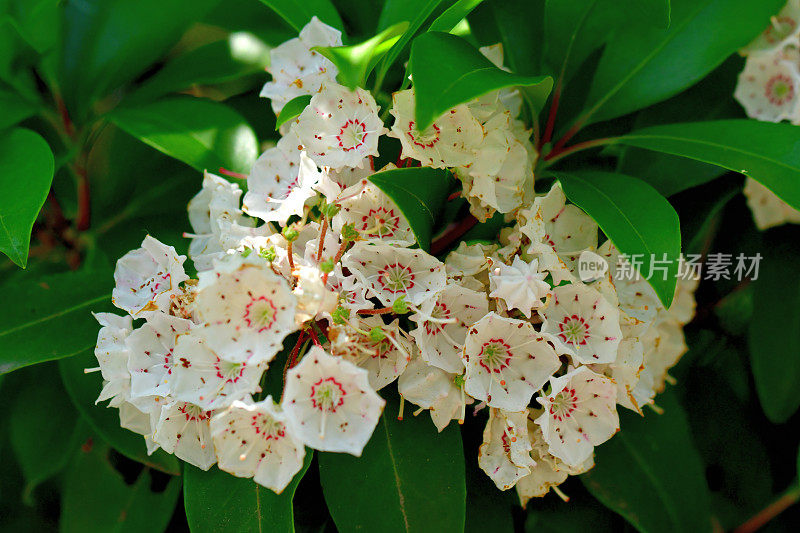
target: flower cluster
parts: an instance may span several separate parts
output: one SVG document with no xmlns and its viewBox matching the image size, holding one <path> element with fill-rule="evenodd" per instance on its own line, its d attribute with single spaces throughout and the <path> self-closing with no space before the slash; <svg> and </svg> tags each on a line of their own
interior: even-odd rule
<svg viewBox="0 0 800 533">
<path fill-rule="evenodd" d="M 746 56 L 745 68 L 740 75 L 734 95 L 750 118 L 772 122 L 788 121 L 795 125 L 800 125 L 800 0 L 789 0 L 785 7 L 772 19 L 770 24 L 761 35 L 740 52 Z M 779 198 L 768 188 L 751 178 L 747 178 L 744 190 L 757 227 L 762 230 L 787 223 L 800 224 L 800 212 Z"/>
<path fill-rule="evenodd" d="M 386 404 L 377 392 L 395 382 L 402 401 L 427 411 L 440 432 L 454 420 L 464 423 L 467 404 L 489 412 L 478 464 L 502 491 L 517 486 L 522 504 L 593 466 L 593 450 L 619 430 L 618 405 L 641 413 L 670 378 L 667 373 L 686 349 L 681 327 L 694 316 L 693 283 L 680 280 L 673 307 L 666 310 L 644 278 L 613 278 L 623 259 L 610 241 L 600 244 L 597 224 L 575 205 L 568 204 L 558 182 L 544 196 L 533 193 L 533 170 L 537 155 L 519 119 L 521 101 L 514 91 L 497 91 L 448 111 L 422 133 L 414 127 L 414 89 L 394 93 L 391 130 L 384 128 L 374 96 L 362 89 L 350 90 L 335 82 L 335 67 L 309 48 L 322 43 L 340 43 L 340 33 L 313 18 L 299 36 L 272 51 L 272 81 L 263 89 L 277 109 L 296 94 L 312 94 L 309 106 L 282 131 L 282 138 L 259 157 L 248 176 L 245 196 L 238 185 L 209 173 L 188 208 L 192 231 L 189 253 L 198 277 L 185 274 L 185 257 L 151 237 L 117 262 L 113 302 L 128 315 L 97 314 L 101 328 L 96 349 L 104 384 L 100 398 L 119 408 L 121 425 L 144 435 L 150 452 L 160 447 L 203 469 L 212 465 L 280 492 L 301 468 L 306 448 L 360 455 Z M 442 260 L 419 248 L 410 222 L 390 197 L 371 182 L 379 144 L 387 138 L 398 139 L 404 165 L 450 169 L 459 178 L 473 214 L 480 219 L 504 212 L 507 223 L 496 244 L 462 242 Z M 577 259 L 587 252 L 610 267 L 599 279 L 583 283 L 576 274 Z M 283 383 L 279 399 L 266 394 L 267 382 Z M 483 51 L 495 64 L 502 64 L 500 48 Z"/>
</svg>

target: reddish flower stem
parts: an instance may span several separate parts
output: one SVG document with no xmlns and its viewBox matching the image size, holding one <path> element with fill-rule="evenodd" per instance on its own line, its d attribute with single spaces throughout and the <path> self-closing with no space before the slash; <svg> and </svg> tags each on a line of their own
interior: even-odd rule
<svg viewBox="0 0 800 533">
<path fill-rule="evenodd" d="M 614 138 L 601 138 L 578 143 L 567 148 L 563 149 L 558 149 L 554 148 L 544 159 L 551 165 L 557 161 L 574 153 L 584 150 L 611 143 L 614 141 Z"/>
<path fill-rule="evenodd" d="M 452 193 L 448 196 L 447 201 L 452 201 L 460 197 L 461 197 L 462 191 L 463 190 L 459 190 Z"/>
<path fill-rule="evenodd" d="M 734 533 L 752 533 L 758 530 L 774 518 L 787 509 L 800 501 L 800 486 L 795 486 L 786 492 L 776 500 L 734 530 Z"/>
<path fill-rule="evenodd" d="M 541 149 L 541 145 L 543 145 L 551 140 L 554 128 L 561 95 L 562 85 L 562 78 L 560 77 L 556 88 L 553 94 L 553 97 L 544 133 L 540 141 L 539 149 Z"/>
<path fill-rule="evenodd" d="M 432 242 L 431 247 L 431 255 L 437 255 L 448 248 L 451 244 L 463 235 L 478 223 L 478 220 L 470 214 L 459 222 L 453 225 L 442 235 Z"/>
<path fill-rule="evenodd" d="M 370 309 L 358 310 L 356 314 L 371 315 L 376 315 L 392 313 L 393 309 L 390 307 L 386 307 L 382 308 L 376 309 Z"/>
<path fill-rule="evenodd" d="M 315 346 L 321 347 L 319 340 L 317 335 L 312 326 L 308 331 L 308 333 L 310 336 Z"/>
<path fill-rule="evenodd" d="M 224 175 L 227 176 L 238 179 L 247 180 L 248 176 L 244 174 L 232 171 L 227 169 L 223 167 L 219 167 L 219 172 Z"/>
<path fill-rule="evenodd" d="M 76 163 L 73 167 L 78 181 L 77 186 L 78 206 L 75 224 L 77 230 L 82 231 L 88 230 L 90 226 L 91 216 L 91 197 L 88 176 L 85 168 L 81 165 Z"/>
<path fill-rule="evenodd" d="M 328 222 L 327 217 L 323 217 L 323 220 L 320 232 L 320 236 L 318 245 L 318 249 L 316 257 L 317 264 L 321 261 L 323 246 L 324 241 L 328 227 Z"/>
</svg>

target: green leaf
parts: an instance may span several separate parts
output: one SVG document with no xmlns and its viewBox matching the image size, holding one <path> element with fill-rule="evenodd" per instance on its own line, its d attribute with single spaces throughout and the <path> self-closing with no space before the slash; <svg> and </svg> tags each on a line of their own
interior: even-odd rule
<svg viewBox="0 0 800 533">
<path fill-rule="evenodd" d="M 29 117 L 37 112 L 37 107 L 28 102 L 11 89 L 0 85 L 0 130 L 14 125 Z"/>
<path fill-rule="evenodd" d="M 672 0 L 671 23 L 669 28 L 661 30 L 641 24 L 629 24 L 621 27 L 607 44 L 598 65 L 581 122 L 593 122 L 611 119 L 651 105 L 677 93 L 700 80 L 728 57 L 747 44 L 763 30 L 785 2 L 781 0 L 765 0 L 757 2 L 750 0 Z"/>
<path fill-rule="evenodd" d="M 657 398 L 657 403 L 665 410 L 664 414 L 647 413 L 644 417 L 629 411 L 620 414 L 621 432 L 595 450 L 595 467 L 581 477 L 585 486 L 603 504 L 620 514 L 640 531 L 650 533 L 682 531 L 702 532 L 711 530 L 708 492 L 703 465 L 692 441 L 686 416 L 672 392 L 668 391 Z"/>
<path fill-rule="evenodd" d="M 119 108 L 107 117 L 120 128 L 154 148 L 191 166 L 200 171 L 207 170 L 215 172 L 221 167 L 238 172 L 249 172 L 258 154 L 257 140 L 252 129 L 239 114 L 222 104 L 203 99 L 188 97 L 173 97 L 137 107 Z"/>
<path fill-rule="evenodd" d="M 6 254 L 14 263 L 23 268 L 27 265 L 29 245 L 32 228 L 49 190 L 54 174 L 54 158 L 49 146 L 43 138 L 34 132 L 23 129 L 15 129 L 7 132 L 0 132 L 0 211 L 0 251 Z"/>
<path fill-rule="evenodd" d="M 134 79 L 168 51 L 178 40 L 191 23 L 201 18 L 221 0 L 177 0 L 166 2 L 159 0 L 84 0 L 65 3 L 63 47 L 60 62 L 60 87 L 73 120 L 81 121 L 85 119 L 91 104 L 98 98 Z"/>
<path fill-rule="evenodd" d="M 427 31 L 450 32 L 458 25 L 461 20 L 466 18 L 483 0 L 458 0 L 435 19 Z"/>
<path fill-rule="evenodd" d="M 377 63 L 398 41 L 408 26 L 408 22 L 403 21 L 393 25 L 375 36 L 361 43 L 355 45 L 335 47 L 313 47 L 312 49 L 317 51 L 330 60 L 338 68 L 337 81 L 351 89 L 365 86 L 367 78 Z"/>
<path fill-rule="evenodd" d="M 306 449 L 305 461 L 301 470 L 280 495 L 248 478 L 239 478 L 220 470 L 215 465 L 210 471 L 204 471 L 187 464 L 184 470 L 184 500 L 187 521 L 193 533 L 203 533 L 259 531 L 294 532 L 293 499 L 297 486 L 309 467 L 313 457 L 313 450 Z"/>
<path fill-rule="evenodd" d="M 109 448 L 101 442 L 91 440 L 77 452 L 67 473 L 63 488 L 59 528 L 62 533 L 83 533 L 93 531 L 118 532 L 164 531 L 169 523 L 180 493 L 181 480 L 175 476 L 169 479 L 163 491 L 157 492 L 152 489 L 152 472 L 145 467 L 132 484 L 128 484 L 121 474 L 114 468 Z"/>
<path fill-rule="evenodd" d="M 451 186 L 452 179 L 448 171 L 443 169 L 434 169 L 427 167 L 418 167 L 389 170 L 374 174 L 368 179 L 392 199 L 407 219 L 419 245 L 424 250 L 429 250 L 433 228 L 445 202 Z"/>
<path fill-rule="evenodd" d="M 469 101 L 491 91 L 514 86 L 523 86 L 531 88 L 545 97 L 552 88 L 552 78 L 540 76 L 536 77 L 517 75 L 495 67 L 489 60 L 462 38 L 450 34 L 438 32 L 428 32 L 418 37 L 412 45 L 411 56 L 411 69 L 416 100 L 416 110 L 417 128 L 421 131 L 427 128 L 440 115 L 455 106 Z"/>
<path fill-rule="evenodd" d="M 224 39 L 202 46 L 178 56 L 169 62 L 140 88 L 126 99 L 126 103 L 149 101 L 168 93 L 183 90 L 196 85 L 207 85 L 227 82 L 252 74 L 260 72 L 269 64 L 269 49 L 264 43 L 249 33 L 239 32 L 231 34 Z"/>
<path fill-rule="evenodd" d="M 64 405 L 64 398 L 66 394 L 55 367 L 51 365 L 44 365 L 30 369 L 19 376 L 26 378 L 26 383 L 9 405 L 9 423 L 10 443 L 25 478 L 26 484 L 23 493 L 23 499 L 30 500 L 31 493 L 36 486 L 61 471 L 66 465 L 73 448 L 70 437 L 78 427 L 78 413 L 68 405 Z"/>
<path fill-rule="evenodd" d="M 619 174 L 595 171 L 559 175 L 559 179 L 568 198 L 592 217 L 621 253 L 642 259 L 639 270 L 655 290 L 665 307 L 669 307 L 675 292 L 677 271 L 681 248 L 681 238 L 678 216 L 668 201 L 649 185 L 635 178 Z M 653 258 L 657 261 L 667 260 L 667 274 L 652 272 Z"/>
<path fill-rule="evenodd" d="M 402 421 L 397 421 L 398 402 L 390 398 L 372 436 L 360 457 L 333 453 L 320 453 L 318 457 L 322 487 L 326 502 L 339 531 L 377 531 L 388 532 L 429 531 L 455 532 L 463 531 L 465 523 L 465 485 L 464 458 L 459 427 L 453 423 L 439 434 L 427 415 L 417 417 L 409 416 Z"/>
<path fill-rule="evenodd" d="M 36 280 L 20 281 L 0 288 L 0 301 L 10 303 L 0 307 L 0 375 L 22 367 L 51 360 L 74 356 L 94 346 L 99 328 L 90 312 L 109 308 L 113 280 L 111 272 L 72 272 L 41 277 Z"/>
<path fill-rule="evenodd" d="M 752 371 L 760 403 L 768 419 L 777 424 L 785 422 L 795 413 L 800 405 L 800 397 L 797 393 L 797 384 L 800 380 L 800 284 L 797 277 L 791 274 L 800 270 L 800 254 L 797 247 L 800 231 L 795 227 L 768 231 L 764 236 L 763 257 L 758 278 L 754 281 L 753 312 L 749 333 L 749 342 Z"/>
<path fill-rule="evenodd" d="M 309 104 L 312 97 L 311 95 L 302 95 L 294 98 L 285 104 L 276 120 L 275 130 L 277 131 L 283 124 L 291 121 L 298 117 Z"/>
<path fill-rule="evenodd" d="M 641 129 L 610 141 L 684 157 L 720 166 L 729 170 L 739 172 L 760 182 L 793 207 L 800 208 L 800 129 L 790 124 L 776 124 L 751 120 L 723 120 L 717 121 L 665 125 Z"/>
<path fill-rule="evenodd" d="M 330 0 L 260 0 L 274 11 L 298 32 L 316 15 L 323 22 L 340 30 L 344 27 L 340 16 Z"/>
<path fill-rule="evenodd" d="M 117 409 L 94 403 L 102 388 L 102 378 L 98 372 L 84 373 L 84 369 L 97 367 L 97 361 L 91 348 L 78 355 L 59 361 L 59 369 L 62 381 L 72 402 L 82 417 L 94 431 L 108 444 L 121 454 L 148 467 L 173 475 L 180 475 L 180 470 L 178 462 L 174 455 L 168 454 L 160 449 L 154 452 L 152 456 L 147 455 L 144 437 L 121 427 Z M 99 329 L 96 325 L 95 336 Z"/>
</svg>

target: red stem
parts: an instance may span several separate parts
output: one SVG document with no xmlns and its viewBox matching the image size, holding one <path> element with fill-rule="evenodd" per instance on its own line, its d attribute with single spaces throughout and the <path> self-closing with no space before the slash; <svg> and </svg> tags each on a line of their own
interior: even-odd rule
<svg viewBox="0 0 800 533">
<path fill-rule="evenodd" d="M 373 309 L 366 309 L 357 311 L 357 314 L 370 315 L 376 315 L 392 313 L 393 309 L 390 307 L 383 307 L 385 308 Z"/>
<path fill-rule="evenodd" d="M 450 194 L 447 199 L 448 202 L 456 199 L 460 197 L 461 197 L 462 191 L 461 189 Z"/>
<path fill-rule="evenodd" d="M 248 176 L 244 174 L 232 171 L 227 169 L 223 167 L 220 167 L 219 170 L 220 173 L 226 176 L 232 177 L 238 179 L 247 180 Z"/>
<path fill-rule="evenodd" d="M 328 220 L 324 216 L 322 226 L 320 232 L 320 236 L 318 245 L 318 249 L 316 257 L 316 261 L 318 264 L 321 260 L 323 248 L 324 240 L 328 227 Z"/>
<path fill-rule="evenodd" d="M 549 114 L 544 134 L 541 139 L 539 149 L 541 149 L 541 146 L 551 141 L 554 128 L 561 95 L 561 77 L 559 77 L 559 82 L 554 92 Z"/>
<path fill-rule="evenodd" d="M 437 255 L 446 249 L 455 241 L 463 235 L 478 223 L 478 220 L 471 214 L 456 224 L 451 226 L 444 234 L 432 242 L 431 247 L 431 255 Z"/>
<path fill-rule="evenodd" d="M 744 523 L 734 530 L 734 533 L 752 533 L 758 530 L 774 518 L 787 509 L 797 503 L 800 498 L 800 487 L 794 487 L 785 493 L 775 501 L 763 509 Z"/>
<path fill-rule="evenodd" d="M 78 206 L 76 218 L 76 229 L 80 231 L 85 231 L 89 229 L 91 216 L 91 197 L 88 176 L 85 168 L 78 164 L 73 165 L 78 178 Z"/>
<path fill-rule="evenodd" d="M 613 141 L 613 138 L 603 138 L 599 139 L 595 139 L 576 144 L 564 149 L 558 149 L 554 148 L 544 159 L 551 164 L 573 153 L 609 143 Z"/>
</svg>

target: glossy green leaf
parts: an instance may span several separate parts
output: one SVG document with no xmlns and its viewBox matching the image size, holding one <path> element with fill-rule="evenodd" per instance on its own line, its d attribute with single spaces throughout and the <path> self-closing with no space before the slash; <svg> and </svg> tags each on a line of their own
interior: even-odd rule
<svg viewBox="0 0 800 533">
<path fill-rule="evenodd" d="M 168 93 L 182 90 L 198 85 L 216 84 L 238 79 L 246 75 L 262 72 L 269 63 L 269 48 L 252 34 L 244 32 L 231 33 L 227 38 L 202 46 L 176 57 L 169 62 L 134 93 L 127 97 L 127 102 L 142 102 L 152 100 Z"/>
<path fill-rule="evenodd" d="M 657 397 L 656 401 L 665 412 L 661 415 L 648 411 L 644 417 L 629 411 L 620 413 L 621 432 L 595 449 L 595 467 L 580 477 L 588 490 L 606 506 L 620 514 L 640 531 L 648 533 L 671 533 L 677 531 L 710 532 L 712 524 L 709 507 L 709 496 L 702 462 L 692 440 L 685 413 L 672 392 L 668 391 Z"/>
<path fill-rule="evenodd" d="M 94 346 L 99 328 L 90 312 L 109 309 L 113 279 L 110 271 L 98 273 L 90 272 L 74 272 L 45 276 L 35 280 L 20 281 L 0 288 L 0 301 L 10 303 L 0 307 L 0 374 L 12 371 L 22 367 L 51 360 L 74 356 Z"/>
<path fill-rule="evenodd" d="M 751 120 L 723 120 L 719 121 L 664 125 L 641 129 L 610 141 L 689 158 L 739 172 L 762 183 L 795 208 L 800 208 L 800 129 L 789 124 L 776 124 Z"/>
<path fill-rule="evenodd" d="M 156 149 L 189 165 L 200 171 L 207 170 L 215 172 L 221 167 L 238 172 L 249 172 L 258 154 L 257 140 L 252 129 L 238 113 L 222 104 L 203 99 L 188 97 L 173 97 L 137 107 L 119 108 L 107 117 L 120 128 Z"/>
<path fill-rule="evenodd" d="M 430 246 L 432 230 L 449 192 L 452 180 L 448 171 L 443 169 L 434 169 L 427 167 L 418 167 L 390 170 L 376 173 L 368 178 L 392 199 L 407 219 L 420 247 L 424 250 L 429 250 Z"/>
<path fill-rule="evenodd" d="M 168 51 L 194 21 L 200 19 L 221 0 L 175 0 L 167 2 L 160 0 L 84 0 L 67 2 L 63 8 L 64 32 L 59 79 L 64 98 L 74 120 L 81 121 L 85 118 L 92 102 L 120 86 L 134 79 Z"/>
<path fill-rule="evenodd" d="M 450 32 L 458 25 L 460 21 L 466 18 L 483 0 L 458 0 L 435 19 L 427 31 Z"/>
<path fill-rule="evenodd" d="M 343 29 L 343 23 L 336 9 L 329 0 L 260 0 L 274 11 L 298 32 L 311 20 L 313 16 L 317 16 L 321 21 L 340 30 Z"/>
<path fill-rule="evenodd" d="M 23 493 L 24 499 L 30 499 L 31 493 L 36 486 L 61 471 L 66 465 L 74 443 L 71 437 L 75 431 L 78 420 L 78 413 L 68 404 L 64 404 L 65 392 L 56 368 L 52 365 L 42 365 L 21 373 L 20 377 L 26 379 L 26 384 L 17 394 L 8 407 L 10 444 L 24 476 L 26 484 Z"/>
<path fill-rule="evenodd" d="M 567 198 L 589 214 L 598 224 L 602 230 L 621 252 L 636 259 L 641 259 L 640 273 L 647 279 L 658 295 L 665 307 L 669 307 L 675 292 L 677 271 L 681 248 L 681 238 L 678 216 L 668 201 L 649 185 L 635 178 L 619 174 L 595 171 L 588 171 L 558 175 Z M 666 274 L 658 270 L 650 270 L 655 266 L 668 268 Z M 660 264 L 654 265 L 653 259 Z"/>
<path fill-rule="evenodd" d="M 660 30 L 644 24 L 629 24 L 620 28 L 607 44 L 598 65 L 588 98 L 582 122 L 594 122 L 614 118 L 666 99 L 700 80 L 732 54 L 755 38 L 768 24 L 771 16 L 775 15 L 785 2 L 781 0 L 672 0 L 671 23 L 668 28 Z"/>
<path fill-rule="evenodd" d="M 312 97 L 311 95 L 302 95 L 294 98 L 285 104 L 277 118 L 275 129 L 276 131 L 284 124 L 297 118 L 309 104 Z"/>
<path fill-rule="evenodd" d="M 371 438 L 360 457 L 326 452 L 318 454 L 321 481 L 326 503 L 339 531 L 424 532 L 462 532 L 465 524 L 465 486 L 464 455 L 458 425 L 453 423 L 439 434 L 427 414 L 418 417 L 408 416 L 402 421 L 397 420 L 398 402 L 390 398 Z"/>
<path fill-rule="evenodd" d="M 361 43 L 355 45 L 335 47 L 317 47 L 313 48 L 331 61 L 338 68 L 337 81 L 351 89 L 365 86 L 367 78 L 377 63 L 399 40 L 408 27 L 408 22 L 403 21 L 393 25 L 375 36 Z"/>
<path fill-rule="evenodd" d="M 539 76 L 535 77 L 513 74 L 496 67 L 476 49 L 462 38 L 442 32 L 428 32 L 415 39 L 411 53 L 411 69 L 416 100 L 417 129 L 424 130 L 440 115 L 455 106 L 469 101 L 491 91 L 514 86 L 526 86 L 544 95 L 548 94 L 552 87 L 552 78 Z"/>
<path fill-rule="evenodd" d="M 109 448 L 101 441 L 93 439 L 77 451 L 64 480 L 59 528 L 62 533 L 83 533 L 97 531 L 124 533 L 134 533 L 144 531 L 164 531 L 169 523 L 180 493 L 181 479 L 177 477 L 170 478 L 162 492 L 153 491 L 151 472 L 145 467 L 132 484 L 128 484 L 121 474 L 114 468 Z"/>
<path fill-rule="evenodd" d="M 306 449 L 305 461 L 301 470 L 279 495 L 247 478 L 238 478 L 215 467 L 207 472 L 187 464 L 184 470 L 184 501 L 187 521 L 193 533 L 202 533 L 263 531 L 294 532 L 293 497 L 300 481 L 309 467 L 313 457 L 313 450 Z"/>
<path fill-rule="evenodd" d="M 0 133 L 0 209 L 0 252 L 5 253 L 14 263 L 23 268 L 27 265 L 30 238 L 33 225 L 45 200 L 53 178 L 54 168 L 54 158 L 49 146 L 43 138 L 34 132 L 23 129 L 16 129 Z"/>
<path fill-rule="evenodd" d="M 34 105 L 28 102 L 11 89 L 0 84 L 0 131 L 16 124 L 36 113 L 37 109 Z"/>
<path fill-rule="evenodd" d="M 784 423 L 800 406 L 800 397 L 797 393 L 797 384 L 800 380 L 800 283 L 794 273 L 800 269 L 800 252 L 797 247 L 800 231 L 795 227 L 770 230 L 765 236 L 758 278 L 754 282 L 753 313 L 749 331 L 749 343 L 752 373 L 761 405 L 767 417 L 774 423 Z"/>
<path fill-rule="evenodd" d="M 149 456 L 147 455 L 144 437 L 121 427 L 118 410 L 95 402 L 102 388 L 102 377 L 99 372 L 84 373 L 84 368 L 97 368 L 97 361 L 91 348 L 76 356 L 59 360 L 59 370 L 62 381 L 72 402 L 82 417 L 97 435 L 118 452 L 132 460 L 168 474 L 179 475 L 180 471 L 177 458 L 159 449 Z M 100 328 L 95 327 L 95 335 Z"/>
</svg>

